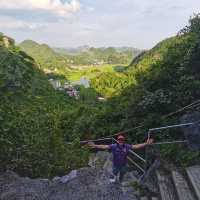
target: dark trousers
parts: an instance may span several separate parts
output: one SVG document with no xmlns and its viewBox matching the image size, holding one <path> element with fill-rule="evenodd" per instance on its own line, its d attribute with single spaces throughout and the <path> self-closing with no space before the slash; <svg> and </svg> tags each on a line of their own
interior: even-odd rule
<svg viewBox="0 0 200 200">
<path fill-rule="evenodd" d="M 121 182 L 122 181 L 124 176 L 127 171 L 127 166 L 125 165 L 121 166 L 113 166 L 113 173 L 116 177 L 119 173 L 119 181 Z"/>
</svg>

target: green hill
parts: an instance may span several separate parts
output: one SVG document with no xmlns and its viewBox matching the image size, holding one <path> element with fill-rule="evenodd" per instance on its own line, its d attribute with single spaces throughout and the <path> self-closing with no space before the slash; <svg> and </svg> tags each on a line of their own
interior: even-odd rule
<svg viewBox="0 0 200 200">
<path fill-rule="evenodd" d="M 54 50 L 47 45 L 45 44 L 39 44 L 31 40 L 26 40 L 19 44 L 19 46 L 20 48 L 29 55 L 34 58 L 41 68 L 45 69 L 54 70 L 54 71 L 57 69 L 63 69 L 61 68 L 67 69 L 68 67 L 67 61 L 68 57 L 66 55 L 64 56 L 55 52 Z"/>
<path fill-rule="evenodd" d="M 92 65 L 111 64 L 125 64 L 125 65 L 129 63 L 133 57 L 137 56 L 141 51 L 141 50 L 135 48 L 127 47 L 110 47 L 104 48 L 106 47 L 98 48 L 91 47 L 85 46 L 81 47 L 75 48 L 74 49 L 54 48 L 55 51 L 64 55 L 73 55 L 72 60 L 73 60 L 73 64 L 80 65 Z"/>
<path fill-rule="evenodd" d="M 90 79 L 99 76 L 99 74 L 103 72 L 107 73 L 109 71 L 116 71 L 117 65 L 121 72 L 124 70 L 124 67 L 120 65 L 127 65 L 131 60 L 134 57 L 141 51 L 137 49 L 124 47 L 118 48 L 111 47 L 107 48 L 95 48 L 86 46 L 71 50 L 64 49 L 60 48 L 51 48 L 45 44 L 39 44 L 33 41 L 29 40 L 25 40 L 18 46 L 29 55 L 34 58 L 39 65 L 41 69 L 43 69 L 46 73 L 53 74 L 57 77 L 61 77 L 71 81 L 75 81 L 79 80 L 82 76 L 86 77 Z M 113 89 L 114 93 L 117 88 Z M 77 53 L 71 53 L 72 51 Z"/>
<path fill-rule="evenodd" d="M 132 58 L 138 55 L 142 51 L 138 49 L 125 47 L 117 48 L 112 47 L 104 48 L 98 48 L 90 47 L 86 46 L 74 49 L 52 48 L 45 44 L 39 44 L 30 40 L 26 40 L 19 44 L 23 51 L 24 51 L 35 59 L 42 67 L 51 68 L 58 68 L 63 66 L 67 67 L 73 65 L 92 65 L 115 64 L 128 64 Z"/>
<path fill-rule="evenodd" d="M 65 136 L 70 136 L 69 132 L 63 130 L 60 126 L 61 119 L 64 114 L 65 116 L 77 107 L 77 103 L 72 99 L 68 98 L 64 93 L 58 92 L 53 89 L 44 73 L 39 69 L 37 63 L 32 58 L 15 46 L 13 40 L 1 34 L 0 37 L 0 96 L 1 94 L 0 103 L 0 161 L 1 163 L 0 170 L 10 169 L 15 170 L 24 175 L 45 177 L 64 172 L 71 169 L 72 165 L 77 165 L 75 160 L 77 153 L 80 154 L 79 149 L 77 150 L 66 148 L 64 141 L 65 141 Z M 80 166 L 88 160 L 77 160 Z M 74 158 L 74 162 L 72 164 L 69 158 L 69 155 Z M 82 155 L 84 156 L 84 151 Z"/>
<path fill-rule="evenodd" d="M 76 49 L 77 52 L 75 54 L 71 54 L 71 50 L 55 48 L 53 49 L 45 44 L 39 44 L 35 42 L 30 40 L 26 40 L 18 46 L 29 55 L 34 58 L 39 65 L 44 71 L 52 76 L 59 77 L 66 80 L 75 81 L 79 80 L 83 76 L 91 80 L 98 79 L 99 81 L 103 73 L 112 76 L 112 74 L 116 74 L 120 79 L 127 76 L 115 72 L 122 72 L 127 68 L 122 65 L 127 65 L 131 60 L 134 57 L 140 53 L 141 51 L 137 49 L 133 48 L 124 47 L 118 48 L 111 47 L 107 48 L 96 48 L 85 46 L 87 47 L 81 47 Z M 121 87 L 112 85 L 108 86 L 104 92 L 96 87 L 95 81 L 92 81 L 94 90 L 95 89 L 103 95 L 109 97 L 114 95 L 119 94 L 119 88 L 120 91 L 128 85 L 124 82 L 120 83 Z M 108 87 L 111 87 L 110 90 Z"/>
</svg>

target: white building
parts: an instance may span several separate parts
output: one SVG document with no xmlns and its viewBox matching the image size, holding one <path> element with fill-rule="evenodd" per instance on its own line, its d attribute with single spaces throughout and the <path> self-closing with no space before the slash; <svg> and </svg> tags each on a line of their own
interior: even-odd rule
<svg viewBox="0 0 200 200">
<path fill-rule="evenodd" d="M 59 89 L 61 86 L 61 82 L 59 80 L 49 79 L 50 82 L 54 88 L 55 89 Z"/>
</svg>

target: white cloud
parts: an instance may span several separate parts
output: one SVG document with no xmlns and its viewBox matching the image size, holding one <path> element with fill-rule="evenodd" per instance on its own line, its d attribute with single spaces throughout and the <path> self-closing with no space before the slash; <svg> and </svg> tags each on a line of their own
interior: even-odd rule
<svg viewBox="0 0 200 200">
<path fill-rule="evenodd" d="M 93 7 L 89 7 L 86 9 L 90 12 L 96 11 L 95 10 L 95 8 Z"/>
<path fill-rule="evenodd" d="M 46 24 L 42 23 L 34 23 L 26 22 L 21 20 L 17 20 L 13 18 L 9 17 L 1 17 L 0 20 L 0 28 L 5 29 L 25 29 L 34 30 L 46 27 Z"/>
<path fill-rule="evenodd" d="M 80 10 L 81 5 L 79 0 L 72 0 L 69 2 L 62 3 L 61 0 L 0 0 L 0 9 L 15 10 L 41 10 L 55 14 L 59 16 L 64 17 L 71 13 L 74 13 Z"/>
<path fill-rule="evenodd" d="M 176 34 L 182 28 L 186 25 L 189 18 L 194 12 L 199 12 L 200 8 L 200 0 L 164 0 L 160 1 L 156 0 L 118 0 L 114 1 L 110 0 L 0 0 L 0 27 L 1 31 L 6 33 L 19 41 L 29 38 L 43 43 L 47 43 L 53 46 L 77 46 L 87 44 L 95 46 L 121 46 L 119 45 L 135 46 L 141 48 L 150 48 L 159 41 L 165 38 Z M 2 19 L 6 16 L 14 17 L 11 19 Z M 73 14 L 80 11 L 77 16 Z M 66 1 L 69 3 L 62 3 Z M 40 28 L 44 26 L 46 28 Z"/>
</svg>

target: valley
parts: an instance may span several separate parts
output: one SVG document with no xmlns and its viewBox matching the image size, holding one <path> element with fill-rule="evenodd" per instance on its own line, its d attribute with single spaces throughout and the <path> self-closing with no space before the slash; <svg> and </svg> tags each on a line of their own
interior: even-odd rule
<svg viewBox="0 0 200 200">
<path fill-rule="evenodd" d="M 160 42 L 153 48 L 144 52 L 140 50 L 135 54 L 132 48 L 125 51 L 113 48 L 90 48 L 75 54 L 57 51 L 45 44 L 41 44 L 28 40 L 16 46 L 15 41 L 4 34 L 0 34 L 0 113 L 0 143 L 1 149 L 0 158 L 2 171 L 9 169 L 30 177 L 52 177 L 56 175 L 62 175 L 76 168 L 80 168 L 87 165 L 90 153 L 90 149 L 81 146 L 80 140 L 100 138 L 143 124 L 143 127 L 131 132 L 128 142 L 135 143 L 143 141 L 146 132 L 149 128 L 178 123 L 184 112 L 164 120 L 162 116 L 180 109 L 199 99 L 200 95 L 199 50 L 200 40 L 199 35 L 200 19 L 199 15 L 195 15 L 183 29 L 176 35 Z M 199 152 L 190 152 L 178 146 L 167 146 L 161 148 L 162 156 L 179 166 L 186 166 L 199 160 Z M 181 130 L 168 131 L 166 135 L 160 135 L 155 138 L 159 141 L 166 138 L 173 140 L 181 138 Z M 199 112 L 199 106 L 186 111 L 188 113 Z M 78 98 L 73 98 L 70 92 L 78 91 Z M 60 81 L 55 84 L 61 89 L 56 89 L 50 81 Z M 80 84 L 80 80 L 86 83 L 86 87 Z M 72 90 L 68 87 L 74 83 Z M 70 141 L 72 145 L 66 145 Z"/>
</svg>

